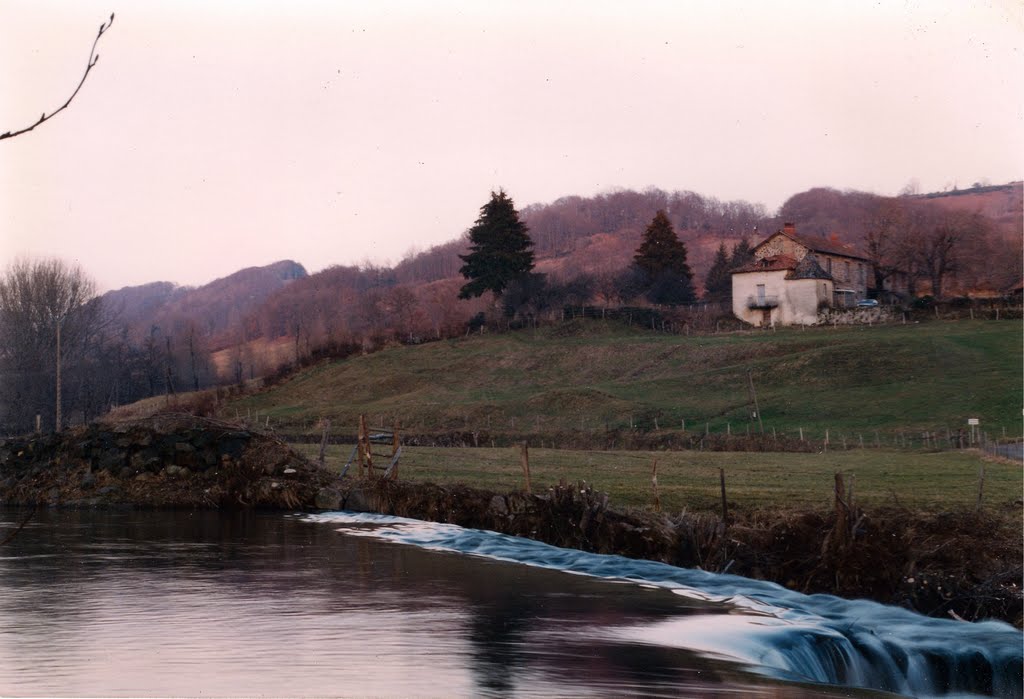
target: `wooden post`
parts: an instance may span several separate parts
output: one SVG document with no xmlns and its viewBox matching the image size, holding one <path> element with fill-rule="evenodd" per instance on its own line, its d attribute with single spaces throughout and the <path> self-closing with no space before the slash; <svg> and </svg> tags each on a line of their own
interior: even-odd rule
<svg viewBox="0 0 1024 699">
<path fill-rule="evenodd" d="M 726 486 L 725 481 L 724 468 L 720 468 L 720 489 L 721 495 L 722 517 L 722 522 L 728 524 L 728 510 L 726 492 Z"/>
<path fill-rule="evenodd" d="M 685 432 L 686 428 L 685 422 L 685 418 L 684 418 L 682 419 L 681 420 L 681 430 Z"/>
<path fill-rule="evenodd" d="M 319 463 L 322 469 L 325 465 L 325 454 L 330 426 L 330 418 L 324 418 L 321 420 L 322 432 L 322 436 L 319 454 Z"/>
<path fill-rule="evenodd" d="M 979 470 L 978 491 L 977 496 L 976 511 L 980 511 L 982 507 L 983 492 L 985 476 L 985 472 L 984 461 L 979 466 Z"/>
<path fill-rule="evenodd" d="M 863 451 L 864 447 L 864 442 L 862 434 L 858 434 L 859 438 L 860 447 Z"/>
<path fill-rule="evenodd" d="M 835 530 L 841 542 L 845 542 L 849 537 L 849 504 L 845 501 L 846 497 L 844 479 L 842 473 L 837 471 L 835 475 L 834 498 L 835 525 Z"/>
<path fill-rule="evenodd" d="M 55 426 L 55 432 L 60 432 L 62 423 L 62 387 L 61 372 L 62 368 L 61 355 L 61 326 L 64 318 L 59 318 L 57 323 L 56 334 L 56 403 Z"/>
<path fill-rule="evenodd" d="M 799 427 L 799 438 L 802 443 L 804 441 L 804 437 L 802 427 Z"/>
<path fill-rule="evenodd" d="M 35 433 L 40 435 L 41 431 L 41 415 L 36 413 L 35 420 Z"/>
<path fill-rule="evenodd" d="M 394 481 L 398 481 L 398 462 L 401 452 L 401 447 L 399 433 L 399 423 L 396 417 L 394 424 L 392 436 L 392 461 L 385 475 L 386 476 L 390 475 L 390 479 Z M 476 442 L 476 434 L 474 431 L 474 442 Z"/>
<path fill-rule="evenodd" d="M 365 414 L 361 414 L 359 418 L 359 429 L 357 438 L 359 447 L 360 473 L 363 478 L 372 475 L 372 454 Z"/>
<path fill-rule="evenodd" d="M 528 494 L 532 494 L 527 441 L 520 444 L 520 452 L 521 466 L 524 474 L 525 482 L 525 489 Z"/>
<path fill-rule="evenodd" d="M 752 369 L 748 367 L 748 376 L 749 388 L 754 410 L 754 416 L 756 416 L 758 421 L 760 431 L 763 435 L 764 431 L 763 424 L 752 377 Z"/>
<path fill-rule="evenodd" d="M 661 510 L 660 498 L 658 489 L 657 470 L 657 459 L 654 459 L 653 463 L 651 480 L 653 488 L 654 498 L 654 508 L 656 512 L 660 512 Z"/>
<path fill-rule="evenodd" d="M 727 435 L 730 436 L 731 436 L 731 423 L 729 422 L 727 422 Z"/>
</svg>

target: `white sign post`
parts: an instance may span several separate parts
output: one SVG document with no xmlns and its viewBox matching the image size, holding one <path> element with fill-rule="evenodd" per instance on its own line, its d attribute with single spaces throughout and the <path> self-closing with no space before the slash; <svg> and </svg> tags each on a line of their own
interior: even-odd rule
<svg viewBox="0 0 1024 699">
<path fill-rule="evenodd" d="M 976 441 L 976 428 L 980 423 L 979 418 L 968 418 L 967 423 L 970 427 L 971 444 L 974 444 Z"/>
</svg>

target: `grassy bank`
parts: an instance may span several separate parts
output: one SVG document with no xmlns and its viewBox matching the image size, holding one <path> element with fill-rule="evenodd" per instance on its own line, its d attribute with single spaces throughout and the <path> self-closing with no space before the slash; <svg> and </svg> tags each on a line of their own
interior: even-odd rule
<svg viewBox="0 0 1024 699">
<path fill-rule="evenodd" d="M 821 328 L 697 336 L 665 335 L 598 320 L 574 321 L 560 326 L 395 348 L 307 369 L 281 385 L 228 404 L 223 415 L 258 413 L 286 432 L 309 431 L 320 417 L 330 417 L 336 426 L 353 431 L 360 412 L 389 423 L 396 419 L 414 431 L 468 430 L 595 433 L 605 429 L 677 429 L 685 422 L 689 431 L 744 432 L 750 422 L 750 384 L 752 378 L 765 430 L 820 439 L 827 431 L 854 440 L 926 430 L 944 433 L 965 426 L 967 417 L 977 417 L 992 437 L 1020 435 L 1022 368 L 1021 322 L 961 321 L 875 327 Z"/>
<path fill-rule="evenodd" d="M 582 480 L 608 495 L 615 506 L 650 506 L 653 502 L 652 465 L 658 461 L 658 489 L 663 510 L 720 511 L 719 469 L 724 469 L 729 506 L 744 509 L 830 508 L 835 471 L 852 476 L 857 499 L 863 505 L 885 505 L 930 510 L 974 508 L 977 497 L 979 468 L 985 464 L 984 505 L 1004 511 L 1020 498 L 1024 480 L 1019 465 L 985 460 L 975 451 L 925 453 L 879 449 L 854 450 L 824 454 L 687 452 L 608 452 L 529 449 L 533 488 L 543 490 L 563 479 L 571 483 Z M 401 479 L 449 484 L 463 484 L 502 492 L 524 487 L 518 449 L 404 447 L 399 466 Z M 340 469 L 351 453 L 351 445 L 329 445 L 326 464 L 333 469 Z M 316 459 L 320 447 L 313 445 L 292 445 L 307 456 Z"/>
</svg>

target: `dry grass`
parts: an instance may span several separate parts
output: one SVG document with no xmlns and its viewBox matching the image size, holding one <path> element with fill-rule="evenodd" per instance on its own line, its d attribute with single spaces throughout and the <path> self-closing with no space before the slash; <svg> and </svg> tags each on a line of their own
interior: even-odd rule
<svg viewBox="0 0 1024 699">
<path fill-rule="evenodd" d="M 729 505 L 749 511 L 760 509 L 827 509 L 831 504 L 834 473 L 843 472 L 854 488 L 857 501 L 863 505 L 904 507 L 934 511 L 973 509 L 977 498 L 978 472 L 983 459 L 978 452 L 919 452 L 879 449 L 852 450 L 823 453 L 744 453 L 680 451 L 666 452 L 578 451 L 530 448 L 531 477 L 535 488 L 545 488 L 562 480 L 569 482 L 584 481 L 609 494 L 614 506 L 648 507 L 653 503 L 652 466 L 657 459 L 659 495 L 665 511 L 718 511 L 720 507 L 719 468 L 725 472 Z M 460 448 L 404 447 L 399 467 L 402 480 L 458 483 L 500 491 L 521 489 L 524 485 L 517 448 Z M 1024 486 L 1020 464 L 986 463 L 985 504 L 992 508 L 1011 511 Z M 338 471 L 351 453 L 351 445 L 328 445 L 327 466 Z M 319 445 L 292 445 L 309 458 L 317 458 Z"/>
</svg>

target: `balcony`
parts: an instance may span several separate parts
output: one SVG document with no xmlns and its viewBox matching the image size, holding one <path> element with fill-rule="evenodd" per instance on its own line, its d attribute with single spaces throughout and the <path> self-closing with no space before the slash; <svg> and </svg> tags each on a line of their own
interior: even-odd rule
<svg viewBox="0 0 1024 699">
<path fill-rule="evenodd" d="M 779 306 L 778 297 L 779 296 L 771 295 L 759 296 L 748 296 L 746 304 L 748 309 L 770 309 Z"/>
</svg>

